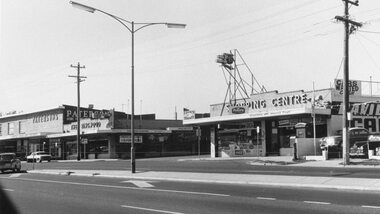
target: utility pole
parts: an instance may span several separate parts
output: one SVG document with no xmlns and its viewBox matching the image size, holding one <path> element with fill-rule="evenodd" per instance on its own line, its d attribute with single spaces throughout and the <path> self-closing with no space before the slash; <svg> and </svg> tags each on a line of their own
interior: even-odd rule
<svg viewBox="0 0 380 214">
<path fill-rule="evenodd" d="M 80 92 L 80 82 L 81 82 L 85 81 L 81 79 L 88 78 L 84 76 L 80 76 L 80 69 L 84 69 L 86 67 L 84 66 L 80 66 L 80 65 L 79 61 L 78 63 L 75 67 L 74 65 L 70 65 L 71 68 L 76 68 L 77 70 L 77 74 L 76 76 L 70 75 L 69 76 L 77 79 L 77 160 L 80 161 L 80 143 L 81 139 L 80 130 Z"/>
<path fill-rule="evenodd" d="M 346 166 L 350 164 L 349 153 L 349 122 L 348 118 L 349 108 L 349 38 L 350 34 L 354 32 L 357 28 L 362 26 L 362 24 L 358 22 L 353 21 L 349 19 L 349 4 L 359 6 L 358 1 L 343 0 L 345 7 L 344 12 L 344 16 L 336 16 L 335 19 L 344 23 L 345 32 L 344 41 L 344 66 L 343 89 L 343 113 L 342 117 L 343 123 L 343 162 Z"/>
</svg>

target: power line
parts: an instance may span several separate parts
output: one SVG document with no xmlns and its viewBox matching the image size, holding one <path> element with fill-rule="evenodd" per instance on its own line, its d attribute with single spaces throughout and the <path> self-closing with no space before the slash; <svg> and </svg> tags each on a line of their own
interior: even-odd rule
<svg viewBox="0 0 380 214">
<path fill-rule="evenodd" d="M 358 37 L 356 37 L 359 42 L 359 43 L 365 51 L 369 57 L 372 62 L 379 71 L 380 71 L 380 68 L 377 64 L 372 56 L 364 45 Z"/>
<path fill-rule="evenodd" d="M 380 32 L 372 31 L 368 31 L 358 30 L 358 32 L 370 33 L 375 34 L 380 34 Z"/>
</svg>

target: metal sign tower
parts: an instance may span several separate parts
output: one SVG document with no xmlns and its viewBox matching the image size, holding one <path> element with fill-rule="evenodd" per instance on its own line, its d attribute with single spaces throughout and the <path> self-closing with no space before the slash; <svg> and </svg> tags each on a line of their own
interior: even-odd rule
<svg viewBox="0 0 380 214">
<path fill-rule="evenodd" d="M 221 116 L 227 102 L 231 105 L 235 105 L 237 102 L 237 100 L 244 100 L 249 99 L 251 94 L 259 93 L 267 91 L 265 87 L 258 82 L 253 73 L 237 49 L 228 52 L 217 56 L 216 62 L 220 64 L 227 86 L 227 88 L 223 104 L 223 107 L 221 111 Z"/>
</svg>

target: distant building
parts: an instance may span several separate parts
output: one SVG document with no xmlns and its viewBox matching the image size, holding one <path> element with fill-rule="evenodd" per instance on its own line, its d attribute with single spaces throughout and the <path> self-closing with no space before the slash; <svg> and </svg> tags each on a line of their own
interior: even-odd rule
<svg viewBox="0 0 380 214">
<path fill-rule="evenodd" d="M 15 152 L 18 156 L 23 157 L 34 151 L 45 151 L 50 153 L 53 157 L 59 159 L 76 159 L 77 155 L 77 107 L 68 105 L 64 105 L 56 108 L 30 113 L 8 115 L 0 117 L 0 152 Z M 112 110 L 106 110 L 94 109 L 91 105 L 90 108 L 80 108 L 81 128 L 81 141 L 80 148 L 81 158 L 91 159 L 98 158 L 130 158 L 131 131 L 130 126 L 131 115 Z M 157 120 L 154 113 L 145 115 L 135 115 L 134 119 L 135 123 L 135 139 L 136 157 L 164 156 L 197 154 L 197 150 L 198 143 L 194 127 L 183 127 L 181 120 Z M 209 152 L 209 145 L 202 145 L 202 152 Z"/>
</svg>

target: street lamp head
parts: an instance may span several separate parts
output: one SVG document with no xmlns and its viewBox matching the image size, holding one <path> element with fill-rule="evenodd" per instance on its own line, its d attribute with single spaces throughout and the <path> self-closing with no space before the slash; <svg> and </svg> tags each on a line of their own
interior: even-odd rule
<svg viewBox="0 0 380 214">
<path fill-rule="evenodd" d="M 168 28 L 185 28 L 186 26 L 186 24 L 172 23 L 165 23 Z"/>
<path fill-rule="evenodd" d="M 97 10 L 95 8 L 82 4 L 72 1 L 70 1 L 70 4 L 72 4 L 72 6 L 78 9 L 79 9 L 92 13 L 93 13 Z"/>
</svg>

